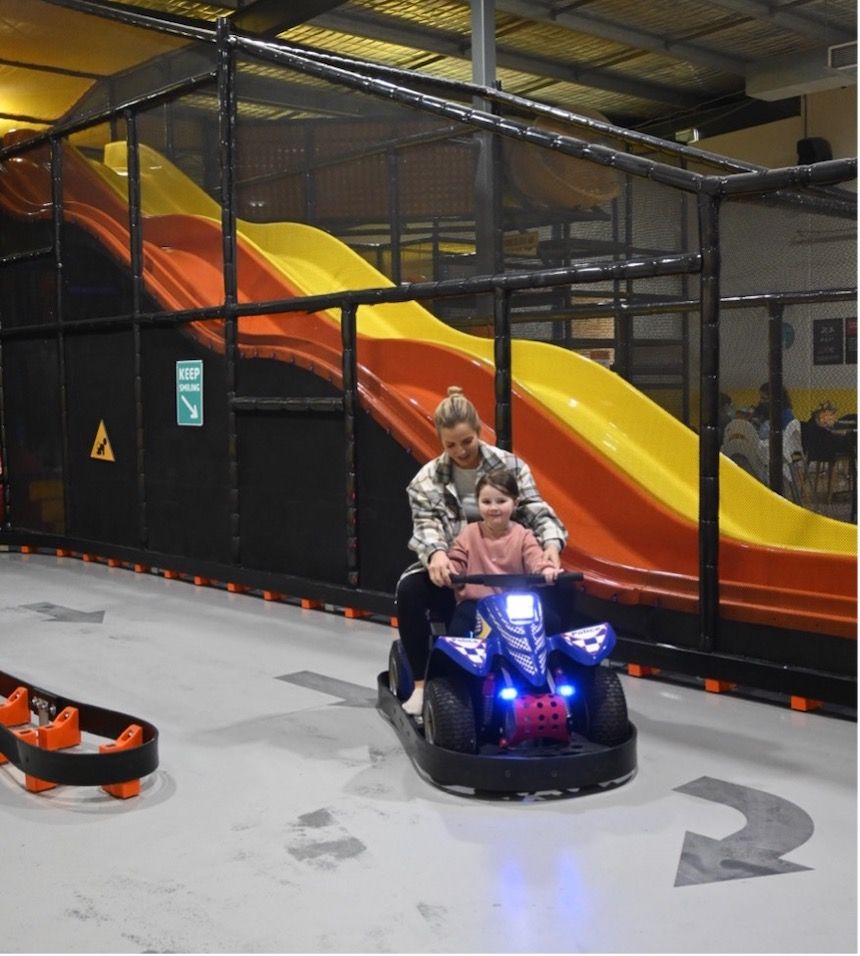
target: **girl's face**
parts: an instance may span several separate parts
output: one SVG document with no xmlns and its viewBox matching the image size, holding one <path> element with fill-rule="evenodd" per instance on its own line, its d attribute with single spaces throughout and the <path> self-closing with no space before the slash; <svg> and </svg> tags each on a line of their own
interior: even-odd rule
<svg viewBox="0 0 860 956">
<path fill-rule="evenodd" d="M 440 437 L 443 449 L 460 468 L 476 468 L 479 458 L 479 434 L 472 426 L 462 421 L 453 427 L 440 429 Z"/>
<path fill-rule="evenodd" d="M 491 531 L 500 532 L 507 530 L 516 504 L 515 500 L 505 492 L 487 484 L 482 487 L 478 497 L 478 506 L 481 519 Z"/>
</svg>

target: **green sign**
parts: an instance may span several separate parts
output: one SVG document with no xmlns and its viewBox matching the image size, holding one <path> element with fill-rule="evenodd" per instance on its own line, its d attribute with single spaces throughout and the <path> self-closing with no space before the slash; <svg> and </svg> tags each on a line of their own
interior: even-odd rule
<svg viewBox="0 0 860 956">
<path fill-rule="evenodd" d="M 176 362 L 176 394 L 177 424 L 181 426 L 203 426 L 203 360 L 184 360 Z"/>
</svg>

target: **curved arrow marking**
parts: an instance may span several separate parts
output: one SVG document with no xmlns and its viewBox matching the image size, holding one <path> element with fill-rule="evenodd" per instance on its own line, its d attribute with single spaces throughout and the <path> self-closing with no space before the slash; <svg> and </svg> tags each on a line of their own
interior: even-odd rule
<svg viewBox="0 0 860 956">
<path fill-rule="evenodd" d="M 809 870 L 809 867 L 785 861 L 780 857 L 805 843 L 814 831 L 814 824 L 810 816 L 800 807 L 776 795 L 709 777 L 702 777 L 675 789 L 676 791 L 733 807 L 747 818 L 746 826 L 719 840 L 687 830 L 674 885 L 679 886 L 772 875 Z"/>
</svg>

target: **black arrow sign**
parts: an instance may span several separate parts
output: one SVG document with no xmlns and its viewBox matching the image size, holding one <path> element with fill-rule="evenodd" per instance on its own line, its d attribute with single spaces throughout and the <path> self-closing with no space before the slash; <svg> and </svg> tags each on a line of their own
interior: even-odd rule
<svg viewBox="0 0 860 956">
<path fill-rule="evenodd" d="M 702 777 L 676 789 L 676 791 L 733 807 L 747 818 L 746 826 L 722 839 L 715 839 L 687 830 L 674 886 L 698 884 L 803 871 L 811 868 L 782 860 L 782 856 L 805 843 L 814 832 L 814 823 L 807 813 L 795 804 L 773 794 L 708 777 Z"/>
<path fill-rule="evenodd" d="M 103 623 L 104 610 L 88 612 L 79 611 L 74 609 L 44 602 L 20 606 L 23 608 L 47 615 L 50 619 L 57 622 L 86 623 Z"/>
</svg>

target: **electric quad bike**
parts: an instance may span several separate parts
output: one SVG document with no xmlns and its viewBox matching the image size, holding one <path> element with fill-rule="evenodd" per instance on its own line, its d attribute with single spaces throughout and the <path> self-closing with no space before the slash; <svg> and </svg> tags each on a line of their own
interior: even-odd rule
<svg viewBox="0 0 860 956">
<path fill-rule="evenodd" d="M 431 650 L 425 678 L 423 718 L 408 716 L 400 705 L 413 693 L 414 681 L 401 641 L 395 640 L 390 650 L 388 671 L 378 676 L 378 709 L 391 720 L 413 762 L 437 785 L 503 793 L 578 790 L 624 783 L 636 770 L 636 729 L 629 721 L 623 688 L 616 672 L 602 664 L 616 643 L 612 625 L 604 623 L 546 635 L 540 599 L 531 588 L 546 585 L 542 575 L 500 575 L 453 576 L 454 584 L 472 583 L 507 589 L 479 600 L 473 637 L 438 636 Z M 560 574 L 559 583 L 582 579 L 581 573 Z"/>
</svg>

